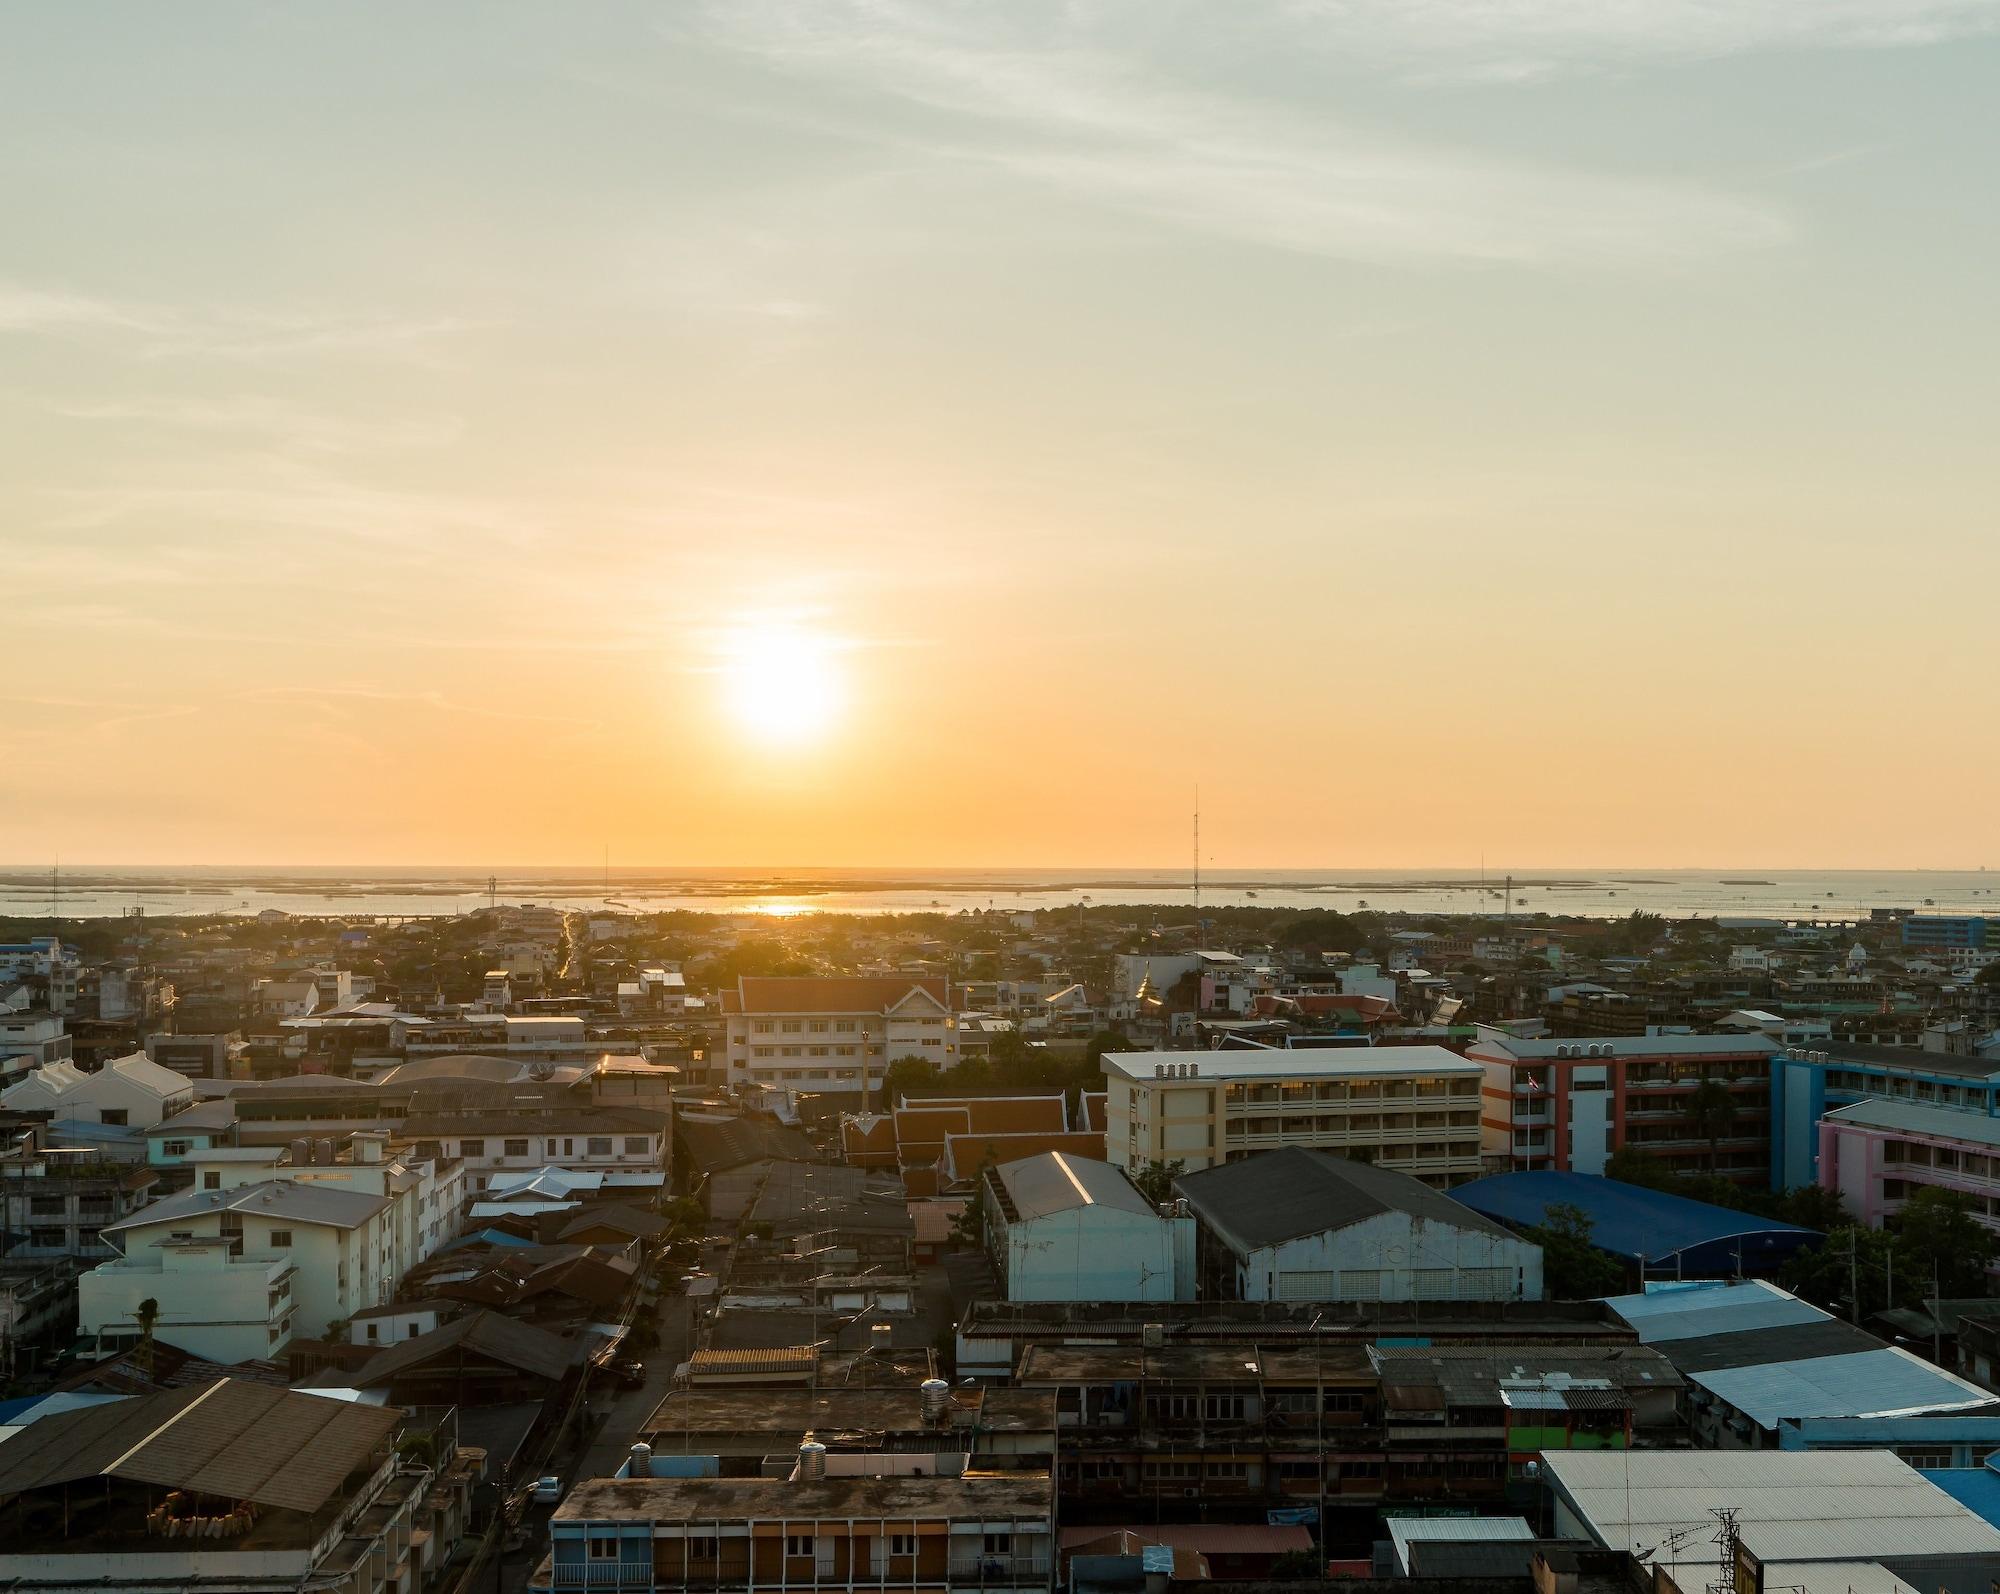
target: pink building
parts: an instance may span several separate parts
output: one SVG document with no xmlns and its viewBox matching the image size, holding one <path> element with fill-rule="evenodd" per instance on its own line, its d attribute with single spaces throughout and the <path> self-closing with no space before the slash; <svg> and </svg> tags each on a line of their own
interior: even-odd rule
<svg viewBox="0 0 2000 1594">
<path fill-rule="evenodd" d="M 1839 1192 L 1857 1219 L 1875 1228 L 1898 1213 L 1914 1192 L 1928 1186 L 1961 1192 L 1971 1199 L 1974 1215 L 2000 1231 L 2000 1118 L 1981 1111 L 1947 1108 L 1902 1101 L 1869 1099 L 1826 1113 L 1819 1122 L 1821 1186 Z"/>
</svg>

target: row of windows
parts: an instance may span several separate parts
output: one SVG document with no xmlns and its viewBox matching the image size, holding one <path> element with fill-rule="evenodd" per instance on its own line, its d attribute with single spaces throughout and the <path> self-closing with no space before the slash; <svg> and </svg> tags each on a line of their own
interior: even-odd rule
<svg viewBox="0 0 2000 1594">
<path fill-rule="evenodd" d="M 585 1141 L 585 1156 L 613 1156 L 614 1137 L 587 1137 Z M 531 1141 L 523 1139 L 503 1139 L 501 1155 L 509 1157 L 525 1157 L 531 1155 Z M 646 1136 L 628 1136 L 623 1138 L 623 1155 L 646 1155 L 650 1149 L 650 1139 Z M 460 1142 L 460 1154 L 463 1159 L 487 1155 L 487 1142 L 483 1139 L 465 1139 Z M 574 1155 L 574 1139 L 565 1137 L 561 1141 L 561 1155 Z M 558 1141 L 552 1138 L 545 1142 L 545 1155 L 556 1156 Z M 429 1155 L 437 1155 L 434 1149 Z"/>
<path fill-rule="evenodd" d="M 777 1025 L 778 1033 L 789 1034 L 810 1033 L 814 1034 L 837 1033 L 855 1033 L 858 1023 L 852 1019 L 825 1020 L 816 1019 L 807 1021 L 795 1020 L 780 1021 Z M 752 1032 L 758 1034 L 773 1034 L 774 1022 L 770 1020 L 757 1020 L 752 1023 Z"/>
<path fill-rule="evenodd" d="M 787 1533 L 785 1556 L 794 1559 L 816 1558 L 820 1547 L 818 1537 L 811 1533 Z M 690 1535 L 684 1539 L 687 1558 L 694 1560 L 716 1560 L 718 1541 L 713 1535 Z M 619 1540 L 611 1535 L 594 1535 L 587 1541 L 589 1559 L 612 1560 L 618 1558 Z M 887 1554 L 891 1557 L 914 1557 L 917 1547 L 916 1534 L 904 1532 L 892 1532 L 887 1535 Z M 983 1535 L 983 1549 L 985 1554 L 1009 1554 L 1013 1547 L 1013 1535 L 1006 1532 L 988 1532 Z"/>
</svg>

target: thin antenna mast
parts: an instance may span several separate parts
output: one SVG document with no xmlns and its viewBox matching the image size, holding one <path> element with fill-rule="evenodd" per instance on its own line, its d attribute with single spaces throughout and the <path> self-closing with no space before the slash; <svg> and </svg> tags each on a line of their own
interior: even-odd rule
<svg viewBox="0 0 2000 1594">
<path fill-rule="evenodd" d="M 1198 949 L 1205 949 L 1205 928 L 1201 915 L 1200 801 L 1198 784 L 1195 790 L 1195 802 L 1193 818 L 1193 892 L 1198 944 Z"/>
</svg>

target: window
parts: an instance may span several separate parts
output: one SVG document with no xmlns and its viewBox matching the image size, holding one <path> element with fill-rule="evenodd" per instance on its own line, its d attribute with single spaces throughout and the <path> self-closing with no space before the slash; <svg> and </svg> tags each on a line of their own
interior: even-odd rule
<svg viewBox="0 0 2000 1594">
<path fill-rule="evenodd" d="M 1240 1395 L 1210 1394 L 1205 1399 L 1205 1417 L 1211 1421 L 1242 1421 L 1245 1413 L 1244 1397 Z"/>
<path fill-rule="evenodd" d="M 644 1136 L 626 1136 L 623 1143 L 625 1155 L 647 1155 L 650 1150 L 650 1144 L 648 1138 Z"/>
<path fill-rule="evenodd" d="M 908 1557 L 915 1554 L 916 1535 L 909 1533 L 891 1533 L 888 1538 L 888 1554 L 893 1557 Z"/>
<path fill-rule="evenodd" d="M 717 1538 L 712 1535 L 689 1536 L 686 1541 L 688 1554 L 691 1559 L 702 1560 L 714 1560 L 717 1555 Z"/>
<path fill-rule="evenodd" d="M 365 1336 L 367 1341 L 371 1343 L 377 1342 L 379 1337 L 379 1328 L 377 1322 L 370 1321 L 365 1324 Z"/>
<path fill-rule="evenodd" d="M 826 1034 L 829 1027 L 827 1020 L 811 1020 L 808 1031 L 813 1034 Z"/>
<path fill-rule="evenodd" d="M 757 1034 L 768 1034 L 772 1032 L 772 1023 L 766 1019 L 753 1022 L 752 1031 Z"/>
<path fill-rule="evenodd" d="M 293 1232 L 288 1229 L 272 1229 L 269 1236 L 269 1244 L 275 1249 L 289 1249 L 293 1243 Z"/>
<path fill-rule="evenodd" d="M 406 1324 L 406 1338 L 413 1338 L 418 1337 L 422 1331 L 419 1322 L 411 1321 Z"/>
<path fill-rule="evenodd" d="M 592 1536 L 587 1541 L 589 1558 L 593 1560 L 609 1560 L 617 1558 L 618 1542 L 614 1536 Z"/>
<path fill-rule="evenodd" d="M 128 1125 L 129 1110 L 123 1109 L 100 1109 L 99 1121 L 105 1125 L 123 1127 Z"/>
<path fill-rule="evenodd" d="M 218 1170 L 203 1171 L 202 1180 L 202 1189 L 207 1190 L 219 1190 L 221 1186 L 221 1175 Z"/>
<path fill-rule="evenodd" d="M 990 1555 L 1002 1555 L 1011 1554 L 1013 1547 L 1013 1535 L 1008 1532 L 986 1532 L 983 1537 L 983 1552 Z"/>
<path fill-rule="evenodd" d="M 529 1140 L 525 1138 L 505 1139 L 503 1146 L 504 1155 L 511 1157 L 525 1157 L 529 1155 Z"/>
<path fill-rule="evenodd" d="M 483 1156 L 486 1150 L 484 1138 L 466 1139 L 461 1141 L 461 1157 L 474 1157 Z"/>
<path fill-rule="evenodd" d="M 33 1229 L 30 1233 L 30 1244 L 37 1248 L 60 1248 L 66 1246 L 66 1236 L 62 1229 Z"/>
<path fill-rule="evenodd" d="M 59 1196 L 33 1196 L 30 1201 L 30 1213 L 34 1216 L 64 1216 L 66 1209 L 66 1198 Z"/>
<path fill-rule="evenodd" d="M 192 1142 L 184 1139 L 170 1139 L 163 1142 L 162 1149 L 163 1155 L 170 1158 L 183 1157 L 189 1154 L 192 1149 Z"/>
<path fill-rule="evenodd" d="M 786 1553 L 788 1557 L 811 1557 L 815 1555 L 815 1535 L 808 1534 L 787 1534 Z"/>
<path fill-rule="evenodd" d="M 613 1138 L 607 1137 L 587 1137 L 586 1142 L 586 1155 L 593 1157 L 607 1157 L 613 1154 Z"/>
<path fill-rule="evenodd" d="M 785 1034 L 797 1034 L 801 1032 L 801 1023 L 797 1020 L 787 1020 L 782 1023 L 781 1032 Z"/>
<path fill-rule="evenodd" d="M 853 1019 L 841 1019 L 835 1021 L 834 1028 L 837 1033 L 853 1033 L 857 1027 Z"/>
</svg>

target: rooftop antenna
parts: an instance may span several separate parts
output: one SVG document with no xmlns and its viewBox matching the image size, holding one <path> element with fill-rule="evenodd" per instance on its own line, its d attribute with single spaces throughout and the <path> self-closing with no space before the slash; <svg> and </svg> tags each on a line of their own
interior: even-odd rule
<svg viewBox="0 0 2000 1594">
<path fill-rule="evenodd" d="M 489 897 L 489 912 L 497 908 L 497 876 L 490 875 L 487 886 Z"/>
<path fill-rule="evenodd" d="M 1199 785 L 1195 789 L 1195 801 L 1193 817 L 1193 902 L 1197 933 L 1198 949 L 1205 949 L 1205 929 L 1201 915 L 1201 875 Z"/>
</svg>

